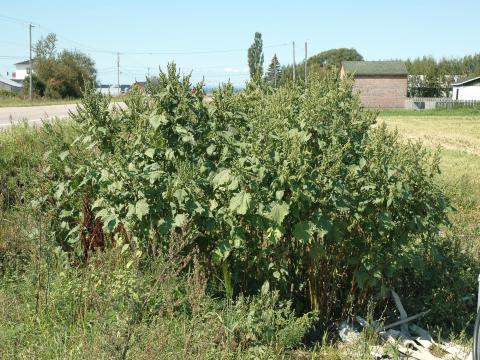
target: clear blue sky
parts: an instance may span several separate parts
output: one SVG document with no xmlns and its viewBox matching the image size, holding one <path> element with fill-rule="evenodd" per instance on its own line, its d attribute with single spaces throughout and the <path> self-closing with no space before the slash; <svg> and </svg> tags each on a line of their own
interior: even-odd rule
<svg viewBox="0 0 480 360">
<path fill-rule="evenodd" d="M 209 85 L 230 79 L 236 84 L 243 84 L 247 77 L 247 59 L 246 50 L 252 42 L 255 31 L 262 32 L 266 67 L 275 51 L 281 64 L 292 63 L 291 45 L 266 47 L 296 41 L 297 61 L 303 57 L 303 42 L 308 39 L 310 54 L 337 47 L 354 47 L 368 60 L 403 58 L 431 55 L 436 58 L 462 56 L 480 52 L 479 0 L 450 0 L 356 1 L 352 0 L 334 1 L 230 1 L 123 1 L 64 1 L 26 0 L 18 4 L 9 2 L 0 7 L 0 75 L 13 70 L 13 63 L 28 59 L 28 21 L 38 25 L 33 30 L 33 41 L 53 31 L 59 36 L 59 48 L 78 49 L 90 55 L 96 63 L 99 80 L 103 83 L 116 83 L 116 54 L 97 51 L 120 52 L 121 83 L 130 83 L 136 79 L 143 80 L 150 66 L 150 74 L 156 73 L 158 68 L 173 60 L 185 70 L 193 69 L 193 81 L 204 77 Z M 170 54 L 136 55 L 131 52 L 161 52 Z M 4 18 L 12 17 L 26 22 Z M 214 51 L 237 50 L 231 52 Z"/>
</svg>

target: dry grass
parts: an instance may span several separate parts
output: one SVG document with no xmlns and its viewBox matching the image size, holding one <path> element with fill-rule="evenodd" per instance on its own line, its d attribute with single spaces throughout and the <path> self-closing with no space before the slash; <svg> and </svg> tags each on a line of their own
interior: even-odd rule
<svg viewBox="0 0 480 360">
<path fill-rule="evenodd" d="M 449 215 L 455 227 L 455 234 L 464 240 L 465 246 L 472 252 L 472 256 L 480 256 L 480 125 L 480 115 L 462 116 L 440 116 L 436 115 L 428 116 L 416 116 L 385 115 L 381 114 L 378 119 L 379 123 L 385 122 L 389 127 L 397 129 L 402 137 L 412 140 L 419 140 L 432 149 L 440 147 L 441 161 L 440 165 L 442 173 L 440 180 L 443 184 L 447 193 L 451 198 L 456 209 Z"/>
</svg>

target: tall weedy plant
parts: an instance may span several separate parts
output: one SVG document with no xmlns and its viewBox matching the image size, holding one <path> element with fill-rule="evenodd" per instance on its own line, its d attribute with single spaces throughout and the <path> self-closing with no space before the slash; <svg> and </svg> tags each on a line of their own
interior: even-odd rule
<svg viewBox="0 0 480 360">
<path fill-rule="evenodd" d="M 134 93 L 127 102 L 126 110 L 109 110 L 107 99 L 92 91 L 88 92 L 75 118 L 82 132 L 73 145 L 89 149 L 94 156 L 87 162 L 77 161 L 56 184 L 54 194 L 62 224 L 62 234 L 74 248 L 89 229 L 82 228 L 82 200 L 87 193 L 93 215 L 98 220 L 107 244 L 128 244 L 152 255 L 167 250 L 171 231 L 179 231 L 187 221 L 193 241 L 187 251 L 197 251 L 213 282 L 221 278 L 229 296 L 255 292 L 267 282 L 279 290 L 282 296 L 292 298 L 298 309 L 314 308 L 324 322 L 345 314 L 346 305 L 363 306 L 371 292 L 385 291 L 397 281 L 397 276 L 408 261 L 402 249 L 414 246 L 425 248 L 437 235 L 439 226 L 447 222 L 448 203 L 434 180 L 438 170 L 438 158 L 415 144 L 400 144 L 396 135 L 381 127 L 374 127 L 375 115 L 362 109 L 349 81 L 341 81 L 333 71 L 321 79 L 310 81 L 307 87 L 284 87 L 275 91 L 260 84 L 250 84 L 246 91 L 236 95 L 231 84 L 224 85 L 216 91 L 213 102 L 207 106 L 203 100 L 202 83 L 192 88 L 189 76 L 181 77 L 174 64 L 147 86 L 147 94 Z M 74 154 L 64 153 L 65 160 Z"/>
</svg>

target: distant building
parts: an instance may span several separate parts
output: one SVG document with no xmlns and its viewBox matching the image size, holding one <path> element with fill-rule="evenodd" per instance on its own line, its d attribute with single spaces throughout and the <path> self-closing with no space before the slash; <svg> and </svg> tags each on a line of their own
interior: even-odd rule
<svg viewBox="0 0 480 360">
<path fill-rule="evenodd" d="M 126 84 L 118 86 L 119 85 L 108 85 L 105 84 L 97 86 L 96 90 L 101 93 L 105 95 L 115 96 L 119 96 L 125 94 L 127 94 L 130 90 L 130 85 L 126 85 Z"/>
<path fill-rule="evenodd" d="M 3 90 L 11 92 L 20 92 L 22 89 L 22 84 L 4 77 L 0 76 L 0 90 Z"/>
<path fill-rule="evenodd" d="M 15 64 L 14 63 L 15 69 L 15 70 L 12 74 L 12 80 L 19 81 L 23 81 L 30 73 L 30 64 L 29 59 L 25 61 L 19 62 Z"/>
<path fill-rule="evenodd" d="M 348 74 L 353 74 L 354 80 L 354 92 L 359 92 L 361 101 L 365 107 L 378 108 L 404 108 L 407 95 L 407 81 L 408 73 L 405 64 L 399 61 L 344 61 L 339 72 L 342 79 Z"/>
<path fill-rule="evenodd" d="M 480 76 L 476 76 L 462 80 L 463 81 L 458 81 L 452 84 L 452 100 L 480 100 Z"/>
</svg>

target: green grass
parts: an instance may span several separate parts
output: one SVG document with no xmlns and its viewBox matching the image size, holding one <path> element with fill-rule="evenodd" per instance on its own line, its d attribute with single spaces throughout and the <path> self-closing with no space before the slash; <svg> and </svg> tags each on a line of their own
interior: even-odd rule
<svg viewBox="0 0 480 360">
<path fill-rule="evenodd" d="M 466 107 L 447 109 L 433 109 L 421 110 L 399 109 L 387 109 L 373 110 L 379 112 L 380 116 L 405 116 L 418 118 L 420 117 L 443 116 L 480 116 L 480 105 L 475 107 Z"/>
</svg>

